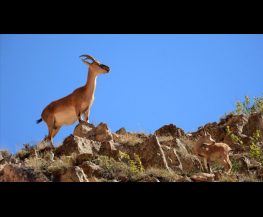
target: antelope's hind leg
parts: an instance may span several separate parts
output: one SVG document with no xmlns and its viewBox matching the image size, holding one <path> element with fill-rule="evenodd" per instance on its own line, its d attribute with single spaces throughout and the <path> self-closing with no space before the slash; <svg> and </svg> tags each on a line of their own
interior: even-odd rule
<svg viewBox="0 0 263 217">
<path fill-rule="evenodd" d="M 221 165 L 222 166 L 224 167 L 227 172 L 228 173 L 229 173 L 232 167 L 231 161 L 229 166 L 229 163 L 222 158 L 218 158 L 217 160 Z"/>
<path fill-rule="evenodd" d="M 47 137 L 48 142 L 49 140 L 50 146 L 54 149 L 55 148 L 53 144 L 52 137 L 53 132 L 54 130 L 53 126 L 49 126 L 51 127 L 48 127 L 49 131 L 49 133 Z"/>
<path fill-rule="evenodd" d="M 52 136 L 51 134 L 51 139 L 53 139 L 59 131 L 61 128 L 61 126 L 54 129 L 53 127 Z M 53 145 L 53 147 L 54 147 L 54 146 Z"/>
<path fill-rule="evenodd" d="M 47 140 L 50 144 L 50 145 L 53 149 L 55 148 L 53 144 L 52 137 L 54 129 L 55 131 L 54 127 L 55 123 L 55 119 L 53 115 L 52 117 L 50 117 L 46 120 L 44 120 L 48 127 L 48 136 L 44 139 Z"/>
<path fill-rule="evenodd" d="M 227 173 L 230 174 L 232 168 L 232 164 L 227 153 L 226 152 L 224 160 L 226 161 L 227 167 L 226 169 L 228 170 Z"/>
</svg>

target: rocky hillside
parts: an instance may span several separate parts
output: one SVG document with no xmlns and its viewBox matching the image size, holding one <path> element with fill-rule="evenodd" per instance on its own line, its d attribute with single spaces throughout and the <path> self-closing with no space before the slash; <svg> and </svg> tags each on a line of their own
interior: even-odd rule
<svg viewBox="0 0 263 217">
<path fill-rule="evenodd" d="M 14 155 L 10 154 L 4 150 L 0 151 L 0 182 L 262 182 L 263 178 L 263 168 L 262 164 L 263 158 L 263 112 L 256 112 L 249 115 L 244 114 L 240 115 L 229 114 L 218 122 L 208 123 L 195 132 L 185 133 L 185 131 L 173 124 L 163 126 L 157 130 L 152 134 L 126 132 L 124 127 L 113 133 L 106 123 L 100 123 L 96 128 L 94 125 L 83 122 L 76 126 L 73 133 L 64 139 L 63 143 L 53 149 L 45 142 L 38 143 L 33 146 L 25 143 L 23 148 Z M 216 142 L 223 142 L 229 145 L 234 151 L 230 158 L 233 165 L 231 172 L 227 174 L 217 161 L 212 164 L 212 174 L 205 173 L 198 158 L 191 153 L 195 143 L 203 132 L 204 128 Z"/>
</svg>

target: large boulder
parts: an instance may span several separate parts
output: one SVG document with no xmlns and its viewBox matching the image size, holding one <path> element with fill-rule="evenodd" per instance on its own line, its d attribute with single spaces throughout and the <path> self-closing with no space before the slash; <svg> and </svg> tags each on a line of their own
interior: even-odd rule
<svg viewBox="0 0 263 217">
<path fill-rule="evenodd" d="M 182 165 L 179 159 L 179 156 L 177 154 L 176 149 L 165 145 L 160 146 L 162 147 L 167 163 L 169 167 L 170 168 L 175 171 L 179 171 L 181 172 L 183 170 Z"/>
<path fill-rule="evenodd" d="M 175 171 L 177 171 L 184 172 L 182 171 L 189 172 L 198 171 L 202 169 L 201 163 L 199 159 L 195 156 L 189 153 L 189 152 L 186 148 L 184 143 L 182 143 L 179 139 L 175 138 L 173 140 L 164 142 L 161 146 L 163 150 L 169 167 Z"/>
<path fill-rule="evenodd" d="M 118 143 L 115 143 L 111 141 L 107 141 L 109 142 L 102 142 L 101 145 L 100 149 L 98 153 L 98 155 L 102 155 L 107 156 L 110 158 L 112 158 L 116 160 L 116 161 L 120 161 L 118 156 L 117 156 L 119 152 L 119 150 L 115 147 L 119 145 Z"/>
<path fill-rule="evenodd" d="M 64 139 L 63 143 L 61 146 L 57 147 L 54 153 L 56 157 L 65 156 L 70 156 L 74 153 L 77 155 L 82 155 L 82 159 L 84 161 L 85 159 L 83 159 L 84 158 L 87 160 L 93 158 L 99 151 L 101 144 L 101 143 L 96 141 L 85 139 L 87 138 L 83 138 L 71 134 L 71 135 Z"/>
<path fill-rule="evenodd" d="M 215 179 L 215 174 L 201 173 L 197 173 L 193 175 L 190 177 L 190 178 L 195 181 L 198 182 L 213 182 Z"/>
<path fill-rule="evenodd" d="M 83 138 L 89 139 L 91 140 L 95 140 L 96 138 L 96 127 L 94 125 L 83 121 L 84 122 L 81 122 L 75 127 L 73 135 L 74 134 L 76 136 Z"/>
<path fill-rule="evenodd" d="M 59 182 L 89 182 L 89 181 L 86 176 L 82 168 L 81 168 L 77 166 L 73 166 L 73 167 L 66 168 L 60 171 L 59 177 L 60 175 Z"/>
<path fill-rule="evenodd" d="M 155 135 L 159 137 L 164 136 L 162 137 L 167 137 L 171 136 L 176 138 L 180 138 L 185 136 L 185 132 L 181 128 L 177 128 L 176 125 L 172 124 L 168 124 L 170 125 L 165 125 L 162 127 L 158 129 L 154 132 Z"/>
<path fill-rule="evenodd" d="M 180 162 L 182 166 L 182 171 L 189 173 L 197 171 L 201 171 L 202 170 L 202 166 L 200 161 L 195 155 L 182 153 L 181 152 L 177 152 L 177 155 Z"/>
<path fill-rule="evenodd" d="M 248 136 L 251 137 L 253 137 L 253 134 L 258 130 L 262 131 L 261 132 L 259 139 L 259 141 L 263 141 L 263 111 L 261 112 L 255 112 L 251 114 L 248 120 L 248 122 L 246 126 L 244 126 L 243 133 Z"/>
<path fill-rule="evenodd" d="M 82 168 L 88 179 L 89 178 L 94 177 L 101 178 L 101 172 L 103 169 L 99 166 L 95 164 L 90 161 L 86 161 L 84 162 L 78 167 Z"/>
<path fill-rule="evenodd" d="M 213 123 L 207 123 L 204 127 L 205 131 L 207 131 L 216 142 L 220 142 L 223 141 L 226 134 L 225 130 L 221 127 L 215 122 L 211 122 Z"/>
<path fill-rule="evenodd" d="M 12 164 L 6 164 L 3 169 L 0 173 L 0 182 L 50 182 L 50 181 L 46 176 L 35 170 L 30 168 L 22 167 L 20 165 Z"/>
<path fill-rule="evenodd" d="M 91 140 L 102 142 L 107 141 L 112 141 L 113 139 L 110 129 L 107 125 L 107 124 L 103 122 L 101 123 L 96 127 L 94 125 L 83 121 L 84 122 L 80 122 L 75 128 L 74 131 L 74 135 L 77 136 Z"/>
<path fill-rule="evenodd" d="M 156 136 L 157 135 L 151 135 L 141 143 L 134 145 L 123 144 L 118 147 L 119 150 L 129 155 L 131 159 L 134 159 L 134 153 L 140 157 L 142 164 L 145 169 L 151 168 L 152 167 L 165 169 L 169 170 L 169 169 L 164 153 Z"/>
<path fill-rule="evenodd" d="M 126 133 L 127 133 L 125 128 L 123 127 L 118 130 L 116 132 L 117 135 L 126 135 Z"/>
<path fill-rule="evenodd" d="M 108 127 L 106 123 L 103 122 L 99 124 L 96 128 L 96 141 L 103 142 L 113 141 L 113 136 L 112 136 L 110 128 Z"/>
<path fill-rule="evenodd" d="M 178 151 L 180 152 L 187 153 L 188 153 L 188 151 L 184 143 L 179 140 L 178 138 L 174 138 L 173 140 L 163 142 L 162 145 L 174 148 Z"/>
<path fill-rule="evenodd" d="M 242 115 L 234 116 L 227 121 L 224 125 L 225 127 L 229 125 L 229 129 L 232 133 L 226 135 L 223 141 L 223 142 L 227 144 L 235 151 L 241 152 L 243 150 L 241 146 L 237 146 L 237 141 L 231 139 L 231 134 L 238 136 L 245 145 L 248 145 L 250 141 L 250 138 L 246 135 L 243 132 L 244 127 L 247 125 L 249 116 L 246 114 L 240 114 Z"/>
</svg>

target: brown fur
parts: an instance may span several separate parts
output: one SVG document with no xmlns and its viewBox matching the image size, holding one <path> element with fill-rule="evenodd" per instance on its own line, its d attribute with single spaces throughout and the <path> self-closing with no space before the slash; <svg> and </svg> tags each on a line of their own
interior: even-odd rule
<svg viewBox="0 0 263 217">
<path fill-rule="evenodd" d="M 47 124 L 48 128 L 48 134 L 47 139 L 50 143 L 51 147 L 54 148 L 52 140 L 56 135 L 62 126 L 73 125 L 78 119 L 79 122 L 83 121 L 81 115 L 84 114 L 84 121 L 88 121 L 90 111 L 90 107 L 92 106 L 94 99 L 94 94 L 96 86 L 96 79 L 97 75 L 102 74 L 108 73 L 111 69 L 107 66 L 102 64 L 89 55 L 82 55 L 79 57 L 87 57 L 82 61 L 89 66 L 87 83 L 83 86 L 76 89 L 70 94 L 58 100 L 52 102 L 47 106 L 44 109 L 41 115 L 41 119 L 37 121 L 38 124 L 42 120 Z M 84 60 L 89 59 L 93 61 L 92 64 Z"/>
<path fill-rule="evenodd" d="M 208 172 L 211 173 L 210 164 L 210 162 L 212 162 L 216 161 L 226 169 L 228 173 L 230 172 L 232 168 L 232 164 L 229 158 L 229 154 L 233 151 L 227 144 L 223 143 L 217 143 L 212 139 L 210 134 L 206 133 L 205 135 L 201 136 L 197 142 L 196 143 L 193 152 L 199 159 L 201 162 L 204 170 L 207 172 L 206 167 L 204 163 L 204 158 L 205 158 L 207 162 Z"/>
</svg>

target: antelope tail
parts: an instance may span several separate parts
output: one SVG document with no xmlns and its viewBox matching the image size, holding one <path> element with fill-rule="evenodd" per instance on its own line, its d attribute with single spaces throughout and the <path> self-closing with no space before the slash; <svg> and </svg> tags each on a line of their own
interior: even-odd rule
<svg viewBox="0 0 263 217">
<path fill-rule="evenodd" d="M 41 122 L 42 120 L 42 118 L 36 121 L 37 124 Z"/>
</svg>

